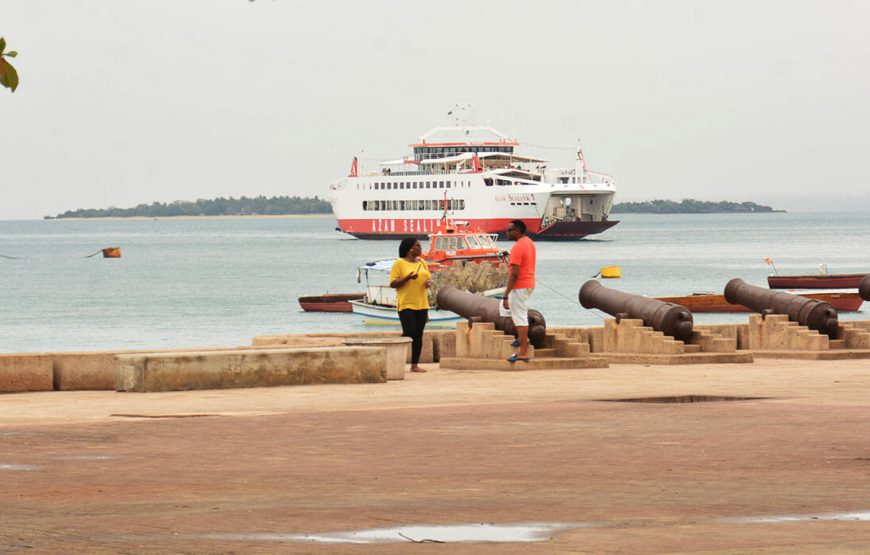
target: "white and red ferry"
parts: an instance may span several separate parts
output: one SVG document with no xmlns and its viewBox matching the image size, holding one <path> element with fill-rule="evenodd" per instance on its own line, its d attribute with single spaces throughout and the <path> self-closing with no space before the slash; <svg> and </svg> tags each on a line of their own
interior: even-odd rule
<svg viewBox="0 0 870 555">
<path fill-rule="evenodd" d="M 336 229 L 362 239 L 391 239 L 408 236 L 424 237 L 435 231 L 441 220 L 446 192 L 448 209 L 454 217 L 485 233 L 496 233 L 503 237 L 509 220 L 525 221 L 530 236 L 539 240 L 573 240 L 602 232 L 618 223 L 608 219 L 615 192 L 612 176 L 590 171 L 579 147 L 574 168 L 553 168 L 546 160 L 516 153 L 519 142 L 488 126 L 474 126 L 467 118 L 468 106 L 458 107 L 455 126 L 435 127 L 410 146 L 414 154 L 401 159 L 384 162 L 374 171 L 364 171 L 355 157 L 352 163 L 350 174 L 330 185 L 329 198 L 338 225 Z"/>
</svg>

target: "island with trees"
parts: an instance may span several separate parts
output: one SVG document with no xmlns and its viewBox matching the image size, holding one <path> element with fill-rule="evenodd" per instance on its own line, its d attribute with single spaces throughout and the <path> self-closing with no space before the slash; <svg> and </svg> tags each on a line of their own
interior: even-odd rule
<svg viewBox="0 0 870 555">
<path fill-rule="evenodd" d="M 615 204 L 610 212 L 615 214 L 640 213 L 665 214 L 702 214 L 725 213 L 762 213 L 785 212 L 781 210 L 775 210 L 771 207 L 757 204 L 753 202 L 740 202 L 722 201 L 716 202 L 691 199 L 684 199 L 679 202 L 668 200 L 658 200 L 634 202 L 626 202 Z"/>
<path fill-rule="evenodd" d="M 199 199 L 195 201 L 176 201 L 167 203 L 155 202 L 148 204 L 143 204 L 130 208 L 80 209 L 67 211 L 55 216 L 45 216 L 45 219 L 90 218 L 159 217 L 224 216 L 289 215 L 326 214 L 331 213 L 331 206 L 327 201 L 318 197 L 280 196 L 268 198 L 264 196 L 250 198 L 243 196 L 237 199 L 220 197 L 213 199 Z"/>
</svg>

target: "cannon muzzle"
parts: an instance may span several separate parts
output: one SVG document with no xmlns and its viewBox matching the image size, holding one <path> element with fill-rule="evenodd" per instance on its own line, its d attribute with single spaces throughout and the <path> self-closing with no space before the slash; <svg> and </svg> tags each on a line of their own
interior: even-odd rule
<svg viewBox="0 0 870 555">
<path fill-rule="evenodd" d="M 860 296 L 864 301 L 870 301 L 870 274 L 867 274 L 859 283 L 859 288 L 858 288 Z"/>
<path fill-rule="evenodd" d="M 693 317 L 690 311 L 683 306 L 646 297 L 626 293 L 605 287 L 595 280 L 589 280 L 580 288 L 579 299 L 583 307 L 599 309 L 619 319 L 624 318 L 641 319 L 645 325 L 679 340 L 687 341 L 691 338 L 693 330 Z"/>
<path fill-rule="evenodd" d="M 460 290 L 453 286 L 447 286 L 438 291 L 436 301 L 439 308 L 449 310 L 471 321 L 487 322 L 494 323 L 497 329 L 516 337 L 517 333 L 512 318 L 499 315 L 500 299 L 485 297 Z M 529 309 L 528 314 L 530 343 L 537 348 L 543 348 L 546 334 L 546 324 L 543 315 L 536 310 Z"/>
<path fill-rule="evenodd" d="M 826 334 L 831 338 L 836 338 L 838 326 L 838 314 L 831 304 L 816 300 L 783 292 L 779 292 L 748 284 L 739 278 L 733 278 L 726 285 L 724 292 L 725 299 L 732 304 L 740 304 L 763 315 L 772 314 L 786 314 L 789 320 L 817 331 Z"/>
</svg>

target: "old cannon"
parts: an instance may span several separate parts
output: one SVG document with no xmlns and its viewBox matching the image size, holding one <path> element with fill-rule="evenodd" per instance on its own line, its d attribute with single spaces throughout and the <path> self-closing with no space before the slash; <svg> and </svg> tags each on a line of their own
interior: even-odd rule
<svg viewBox="0 0 870 555">
<path fill-rule="evenodd" d="M 496 329 L 500 330 L 509 335 L 517 336 L 512 318 L 499 315 L 500 299 L 485 297 L 460 290 L 453 286 L 447 286 L 438 291 L 436 301 L 439 308 L 449 310 L 456 313 L 472 322 L 489 322 L 495 324 Z M 543 347 L 546 334 L 546 325 L 545 320 L 541 313 L 536 310 L 528 309 L 529 331 L 529 341 L 534 347 L 539 348 Z"/>
<path fill-rule="evenodd" d="M 838 327 L 838 314 L 831 304 L 824 302 L 784 292 L 779 292 L 748 284 L 739 278 L 733 278 L 726 285 L 724 292 L 725 299 L 732 304 L 740 304 L 763 315 L 774 314 L 782 314 L 787 315 L 789 320 L 817 331 L 826 334 L 831 338 L 835 338 Z"/>
<path fill-rule="evenodd" d="M 870 301 L 870 274 L 867 274 L 859 283 L 859 288 L 858 288 L 860 296 L 864 301 Z"/>
<path fill-rule="evenodd" d="M 641 319 L 645 325 L 672 337 L 676 339 L 685 341 L 691 338 L 693 330 L 693 317 L 690 311 L 683 306 L 654 299 L 626 293 L 605 287 L 595 280 L 589 280 L 580 288 L 579 299 L 583 307 L 599 309 L 617 318 Z"/>
</svg>

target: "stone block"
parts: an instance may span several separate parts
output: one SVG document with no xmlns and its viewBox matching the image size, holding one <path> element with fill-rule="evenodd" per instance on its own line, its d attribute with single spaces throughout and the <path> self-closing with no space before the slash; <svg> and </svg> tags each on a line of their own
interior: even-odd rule
<svg viewBox="0 0 870 555">
<path fill-rule="evenodd" d="M 54 387 L 58 390 L 113 390 L 115 377 L 115 360 L 116 352 L 62 352 L 52 354 Z"/>
<path fill-rule="evenodd" d="M 0 354 L 0 392 L 10 392 L 47 391 L 53 390 L 53 379 L 51 355 L 43 353 L 12 353 L 10 354 Z"/>
<path fill-rule="evenodd" d="M 359 338 L 349 338 L 344 340 L 344 345 L 353 346 L 382 347 L 386 350 L 386 376 L 387 380 L 400 380 L 404 379 L 405 362 L 410 362 L 411 354 L 411 338 L 405 337 L 361 337 Z M 429 345 L 431 346 L 431 337 Z"/>
<path fill-rule="evenodd" d="M 115 388 L 120 391 L 164 391 L 339 383 L 373 383 L 386 381 L 386 349 L 377 347 L 332 347 L 326 348 L 241 350 L 231 351 L 203 351 L 122 355 L 116 357 Z"/>
</svg>

